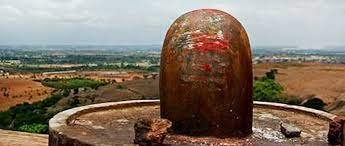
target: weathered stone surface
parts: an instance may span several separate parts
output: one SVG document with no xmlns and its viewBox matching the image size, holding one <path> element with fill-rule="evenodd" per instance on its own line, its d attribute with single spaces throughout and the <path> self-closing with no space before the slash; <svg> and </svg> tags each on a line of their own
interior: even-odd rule
<svg viewBox="0 0 345 146">
<path fill-rule="evenodd" d="M 128 101 L 104 103 L 74 108 L 58 114 L 51 119 L 49 123 L 50 132 L 49 141 L 50 145 L 82 145 L 131 145 L 135 136 L 133 124 L 140 118 L 147 118 L 152 119 L 160 117 L 159 111 L 159 100 L 134 100 Z M 177 140 L 183 140 L 186 145 L 239 145 L 243 144 L 248 145 L 327 145 L 327 135 L 319 133 L 326 133 L 329 129 L 329 120 L 335 119 L 335 115 L 325 112 L 302 107 L 276 103 L 262 102 L 254 102 L 255 109 L 253 118 L 255 127 L 251 136 L 244 138 L 219 138 L 211 136 L 209 137 L 197 137 L 185 135 L 180 135 L 172 132 L 168 134 L 164 140 L 164 144 L 181 145 Z M 296 123 L 299 128 L 303 129 L 303 133 L 300 138 L 287 139 L 276 133 L 277 123 L 281 119 L 287 119 L 291 123 Z M 96 125 L 104 127 L 106 130 L 95 129 L 88 126 L 73 125 L 72 121 L 77 118 L 82 121 L 91 121 Z M 269 119 L 264 119 L 260 117 L 268 117 L 263 115 L 274 115 Z M 8 136 L 0 137 L 4 140 L 11 140 Z M 206 143 L 200 143 L 197 141 L 204 141 L 207 139 Z M 72 140 L 75 143 L 64 143 Z M 179 139 L 174 136 L 181 136 Z M 14 142 L 9 142 L 10 145 Z"/>
<path fill-rule="evenodd" d="M 171 121 L 170 121 L 166 119 L 140 119 L 134 124 L 135 136 L 134 143 L 142 146 L 151 145 L 163 144 L 164 139 L 168 132 L 168 130 L 172 125 Z"/>
<path fill-rule="evenodd" d="M 160 77 L 161 117 L 173 121 L 173 128 L 175 132 L 200 135 L 212 135 L 220 137 L 239 136 L 246 136 L 252 132 L 252 110 L 253 106 L 252 95 L 252 69 L 251 50 L 246 32 L 240 23 L 232 16 L 222 11 L 207 9 L 203 9 L 190 12 L 178 18 L 171 26 L 167 33 L 162 51 Z"/>
<path fill-rule="evenodd" d="M 285 136 L 285 137 L 289 138 L 296 137 L 300 137 L 301 131 L 299 128 L 291 124 L 283 123 L 281 123 L 280 126 L 281 131 Z"/>
<path fill-rule="evenodd" d="M 345 118 L 343 117 L 336 117 L 335 119 L 330 122 L 329 127 L 328 138 L 328 142 L 333 145 L 344 145 L 344 130 Z"/>
</svg>

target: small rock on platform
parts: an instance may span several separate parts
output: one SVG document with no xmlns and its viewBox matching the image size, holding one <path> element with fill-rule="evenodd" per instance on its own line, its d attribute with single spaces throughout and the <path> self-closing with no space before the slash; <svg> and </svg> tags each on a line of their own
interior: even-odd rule
<svg viewBox="0 0 345 146">
<path fill-rule="evenodd" d="M 299 128 L 294 125 L 285 123 L 281 123 L 280 125 L 281 131 L 285 136 L 285 137 L 289 138 L 296 137 L 300 137 L 301 131 Z"/>
<path fill-rule="evenodd" d="M 140 146 L 153 145 L 162 145 L 165 137 L 168 133 L 169 128 L 172 126 L 172 122 L 166 119 L 138 119 L 134 126 L 135 134 L 134 144 L 139 144 Z"/>
</svg>

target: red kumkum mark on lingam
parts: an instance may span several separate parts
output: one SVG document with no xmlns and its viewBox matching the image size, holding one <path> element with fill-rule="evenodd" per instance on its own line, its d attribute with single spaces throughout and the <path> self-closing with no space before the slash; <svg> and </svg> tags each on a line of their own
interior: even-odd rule
<svg viewBox="0 0 345 146">
<path fill-rule="evenodd" d="M 202 70 L 203 70 L 207 72 L 211 72 L 212 70 L 211 65 L 207 64 L 204 64 L 201 66 Z"/>
<path fill-rule="evenodd" d="M 191 76 L 190 75 L 189 80 L 194 81 L 205 81 L 210 77 L 204 76 Z"/>
<path fill-rule="evenodd" d="M 219 35 L 211 34 L 192 34 L 193 42 L 193 48 L 196 50 L 204 52 L 215 51 L 223 52 L 229 49 L 229 44 L 228 40 L 227 40 L 222 37 L 217 36 Z"/>
</svg>

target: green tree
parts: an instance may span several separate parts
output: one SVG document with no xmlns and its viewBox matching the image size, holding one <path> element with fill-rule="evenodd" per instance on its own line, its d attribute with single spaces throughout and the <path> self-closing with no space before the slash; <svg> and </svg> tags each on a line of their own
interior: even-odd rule
<svg viewBox="0 0 345 146">
<path fill-rule="evenodd" d="M 295 96 L 287 95 L 288 94 L 283 94 L 283 87 L 276 81 L 275 80 L 275 74 L 279 73 L 277 69 L 272 69 L 268 72 L 266 72 L 266 76 L 256 79 L 253 86 L 254 90 L 253 96 L 256 101 L 276 102 L 289 104 L 298 105 L 301 103 L 301 99 Z"/>
<path fill-rule="evenodd" d="M 273 79 L 265 79 L 261 80 L 258 80 L 254 82 L 254 100 L 260 101 L 277 102 L 281 102 L 283 101 L 280 97 L 283 91 L 283 87 Z"/>
</svg>

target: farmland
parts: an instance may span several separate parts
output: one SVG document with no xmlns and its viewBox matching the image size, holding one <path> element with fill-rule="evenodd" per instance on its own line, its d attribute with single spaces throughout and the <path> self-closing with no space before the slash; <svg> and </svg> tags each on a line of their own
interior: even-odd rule
<svg viewBox="0 0 345 146">
<path fill-rule="evenodd" d="M 42 100 L 49 96 L 53 92 L 53 88 L 48 87 L 44 86 L 39 82 L 33 81 L 34 80 L 20 79 L 10 79 L 0 78 L 0 111 L 6 110 L 7 109 L 12 106 L 25 102 L 31 103 Z"/>
</svg>

